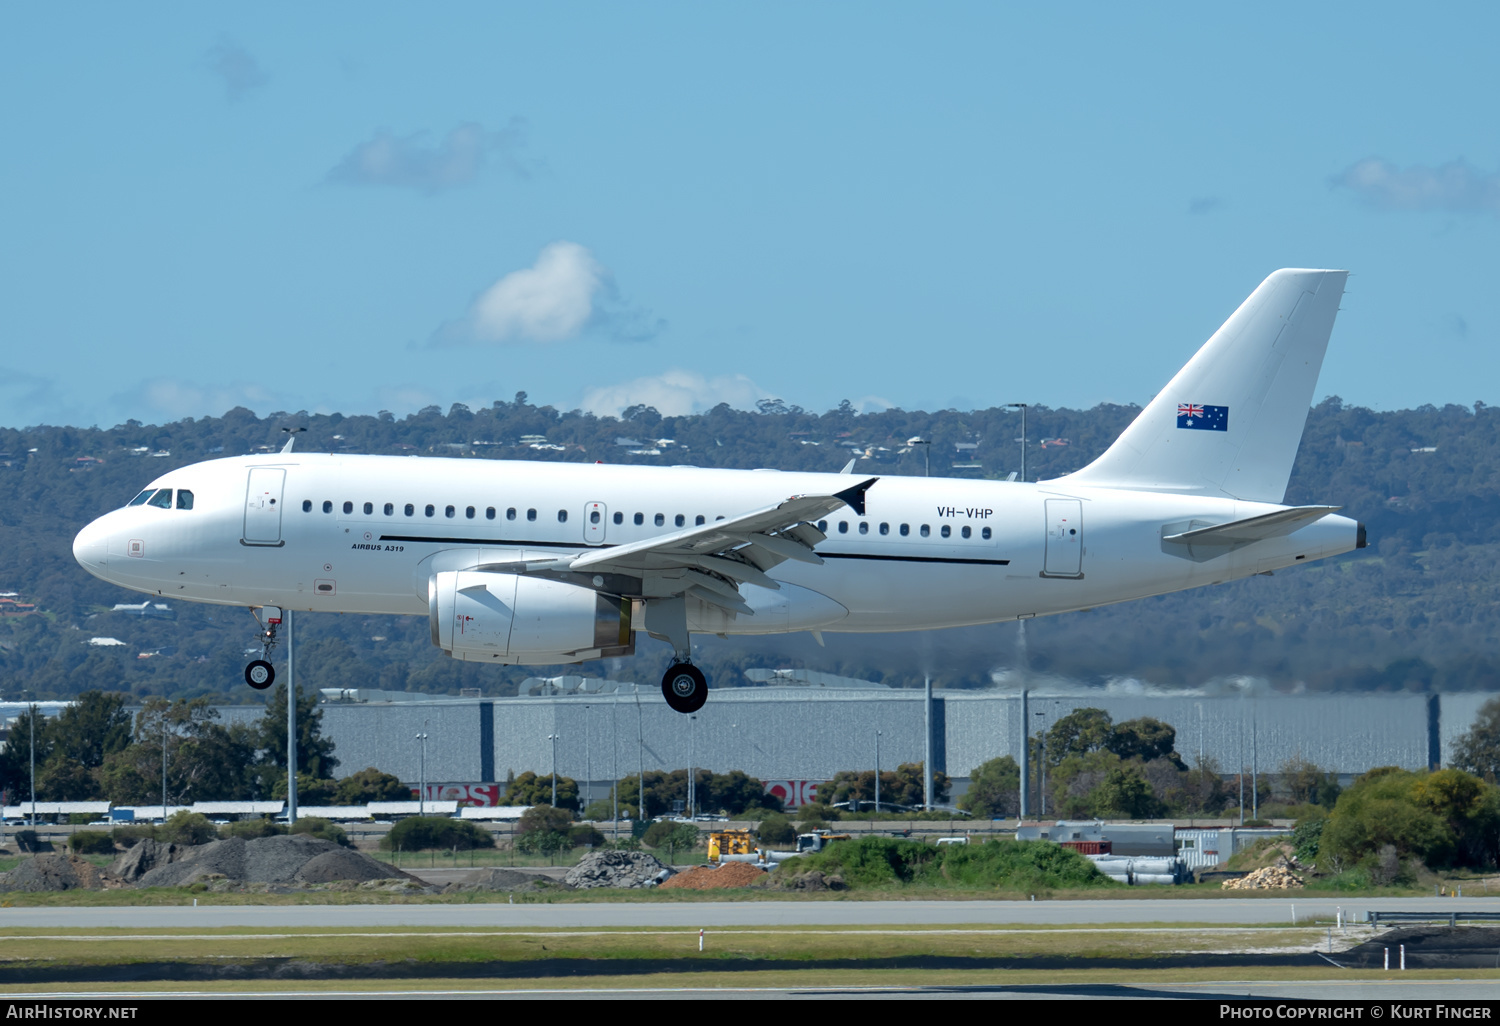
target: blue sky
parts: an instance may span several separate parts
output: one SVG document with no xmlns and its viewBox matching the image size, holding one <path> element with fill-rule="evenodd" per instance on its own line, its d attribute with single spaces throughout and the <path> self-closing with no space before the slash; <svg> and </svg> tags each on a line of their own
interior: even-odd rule
<svg viewBox="0 0 1500 1026">
<path fill-rule="evenodd" d="M 609 414 L 637 401 L 674 413 L 773 396 L 820 411 L 848 398 L 864 407 L 965 408 L 1015 401 L 1074 406 L 1147 400 L 1269 271 L 1282 265 L 1354 271 L 1318 392 L 1381 408 L 1500 399 L 1500 131 L 1494 75 L 1500 8 L 1493 4 L 1407 5 L 1010 5 L 990 4 L 512 4 L 4 5 L 0 20 L 0 424 L 108 424 L 221 414 L 230 407 L 371 413 L 512 397 Z"/>
</svg>

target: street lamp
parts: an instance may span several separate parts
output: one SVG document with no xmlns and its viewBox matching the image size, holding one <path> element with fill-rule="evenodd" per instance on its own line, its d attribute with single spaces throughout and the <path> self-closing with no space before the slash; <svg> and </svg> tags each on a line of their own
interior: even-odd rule
<svg viewBox="0 0 1500 1026">
<path fill-rule="evenodd" d="M 690 715 L 690 764 L 688 770 L 688 817 L 691 821 L 696 819 L 695 763 L 696 759 L 695 738 L 695 728 L 697 715 Z"/>
<path fill-rule="evenodd" d="M 429 735 L 425 731 L 418 733 L 413 737 L 420 742 L 421 753 L 420 760 L 419 791 L 419 816 L 425 816 L 426 779 L 425 774 L 425 746 Z M 427 721 L 423 721 L 425 729 Z"/>
<path fill-rule="evenodd" d="M 30 826 L 34 828 L 36 824 L 35 765 L 35 721 L 37 710 L 33 692 L 29 689 L 21 689 L 22 695 L 32 695 L 33 699 L 29 706 L 30 752 L 30 799 L 31 805 Z"/>
<path fill-rule="evenodd" d="M 1026 416 L 1028 404 L 1022 403 L 1006 403 L 1005 408 L 1020 408 L 1022 420 L 1022 433 L 1019 439 L 1021 455 L 1021 465 L 1020 478 L 1021 482 L 1026 482 L 1026 445 L 1027 441 Z"/>
<path fill-rule="evenodd" d="M 557 804 L 557 784 L 556 761 L 556 744 L 561 735 L 554 733 L 548 735 L 548 739 L 551 743 L 552 759 L 551 775 L 552 781 L 552 792 L 551 803 L 554 808 Z"/>
<path fill-rule="evenodd" d="M 932 443 L 930 439 L 923 439 L 919 436 L 914 436 L 907 441 L 907 445 L 911 447 L 924 446 L 924 476 L 930 477 L 930 448 Z"/>
<path fill-rule="evenodd" d="M 875 730 L 875 767 L 874 790 L 875 811 L 877 815 L 880 813 L 880 745 L 881 731 Z"/>
<path fill-rule="evenodd" d="M 587 790 L 587 797 L 580 788 L 579 800 L 580 810 L 580 818 L 584 818 L 589 800 L 592 794 L 591 751 L 591 738 L 589 712 L 590 706 L 585 703 L 585 731 L 586 753 L 586 769 L 584 785 Z"/>
<path fill-rule="evenodd" d="M 1039 774 L 1038 815 L 1044 818 L 1046 813 L 1045 803 L 1046 765 L 1045 749 L 1046 741 L 1045 729 L 1038 731 L 1039 749 Z M 1043 727 L 1045 728 L 1045 714 L 1042 710 L 1034 714 L 1043 720 Z"/>
</svg>

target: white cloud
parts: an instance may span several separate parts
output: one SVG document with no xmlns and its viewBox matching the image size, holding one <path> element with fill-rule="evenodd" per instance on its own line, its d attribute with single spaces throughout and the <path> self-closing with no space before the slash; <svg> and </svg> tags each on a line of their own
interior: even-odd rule
<svg viewBox="0 0 1500 1026">
<path fill-rule="evenodd" d="M 253 56 L 241 46 L 231 40 L 224 39 L 206 53 L 206 60 L 209 70 L 219 78 L 224 86 L 227 98 L 232 102 L 236 102 L 253 90 L 266 84 L 270 80 Z"/>
<path fill-rule="evenodd" d="M 449 345 L 473 342 L 500 343 L 556 343 L 573 339 L 588 330 L 602 330 L 618 341 L 643 341 L 662 331 L 666 322 L 621 299 L 611 273 L 584 246 L 560 240 L 544 247 L 533 266 L 510 272 L 491 285 L 475 300 L 465 318 L 442 327 L 434 336 L 434 344 Z"/>
<path fill-rule="evenodd" d="M 1353 165 L 1331 180 L 1332 186 L 1349 188 L 1371 205 L 1385 209 L 1440 210 L 1459 212 L 1500 211 L 1500 173 L 1483 172 L 1461 159 L 1435 167 L 1416 165 L 1403 169 L 1379 158 L 1369 158 Z"/>
<path fill-rule="evenodd" d="M 173 377 L 158 377 L 144 380 L 132 389 L 113 397 L 113 405 L 132 418 L 145 421 L 172 420 L 189 417 L 218 416 L 231 409 L 242 406 L 263 414 L 276 409 L 281 401 L 272 391 L 255 382 L 234 382 L 219 386 L 206 386 Z"/>
<path fill-rule="evenodd" d="M 354 147 L 328 174 L 329 181 L 345 184 L 411 188 L 431 194 L 475 181 L 491 156 L 516 177 L 529 177 L 533 165 L 521 157 L 519 151 L 523 144 L 526 124 L 523 118 L 513 117 L 504 128 L 492 131 L 477 123 L 464 123 L 450 131 L 439 144 L 428 143 L 428 133 L 420 132 L 399 138 L 386 129 L 378 130 L 370 140 Z"/>
<path fill-rule="evenodd" d="M 708 410 L 722 403 L 741 409 L 751 409 L 758 400 L 769 397 L 770 393 L 740 373 L 710 378 L 696 372 L 674 369 L 657 376 L 640 378 L 587 391 L 580 404 L 580 408 L 598 415 L 618 416 L 623 410 L 638 404 L 653 407 L 664 416 L 683 416 Z"/>
</svg>

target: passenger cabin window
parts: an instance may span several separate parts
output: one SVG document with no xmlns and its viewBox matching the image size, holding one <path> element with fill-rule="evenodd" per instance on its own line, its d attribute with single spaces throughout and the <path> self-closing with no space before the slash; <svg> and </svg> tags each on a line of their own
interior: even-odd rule
<svg viewBox="0 0 1500 1026">
<path fill-rule="evenodd" d="M 372 502 L 365 502 L 362 508 L 363 512 L 366 516 L 373 514 L 374 507 Z"/>
<path fill-rule="evenodd" d="M 879 526 L 879 533 L 883 536 L 888 535 L 890 528 L 888 523 L 881 523 Z"/>
<path fill-rule="evenodd" d="M 972 535 L 972 528 L 969 526 L 964 526 L 961 530 L 961 536 L 966 539 L 970 538 Z"/>
<path fill-rule="evenodd" d="M 346 501 L 343 504 L 342 508 L 344 515 L 352 514 L 353 510 L 353 505 L 352 501 Z"/>
<path fill-rule="evenodd" d="M 869 526 L 867 522 L 860 521 L 859 526 L 859 533 L 863 535 L 868 534 Z"/>
<path fill-rule="evenodd" d="M 947 538 L 951 536 L 951 526 L 946 524 L 941 526 L 941 535 L 943 538 Z"/>
<path fill-rule="evenodd" d="M 455 517 L 456 513 L 456 508 L 451 505 L 445 506 L 445 517 L 450 519 Z"/>
<path fill-rule="evenodd" d="M 661 513 L 656 513 L 654 519 L 655 525 L 659 527 L 665 525 L 665 516 Z"/>
<path fill-rule="evenodd" d="M 493 507 L 487 507 L 486 512 L 486 520 L 494 520 L 496 517 L 496 509 Z"/>
<path fill-rule="evenodd" d="M 508 508 L 506 514 L 506 519 L 513 522 L 516 518 L 517 514 L 516 508 Z"/>
<path fill-rule="evenodd" d="M 827 520 L 819 520 L 816 525 L 818 530 L 826 534 L 828 525 Z"/>
<path fill-rule="evenodd" d="M 682 514 L 676 514 L 674 522 L 675 526 L 682 527 L 685 525 L 685 516 Z"/>
<path fill-rule="evenodd" d="M 601 516 L 598 510 L 591 511 L 589 516 L 591 524 L 598 525 L 601 521 Z"/>
<path fill-rule="evenodd" d="M 427 504 L 424 508 L 425 517 L 433 517 L 435 514 L 435 506 L 431 504 Z"/>
<path fill-rule="evenodd" d="M 704 515 L 697 515 L 695 518 L 695 525 L 700 526 L 706 524 L 706 519 Z"/>
<path fill-rule="evenodd" d="M 909 536 L 910 528 L 908 524 L 902 523 L 899 528 L 899 534 L 903 537 Z"/>
<path fill-rule="evenodd" d="M 474 519 L 476 516 L 476 508 L 472 506 L 467 506 L 465 513 L 466 519 Z"/>
<path fill-rule="evenodd" d="M 193 509 L 194 501 L 193 493 L 189 490 L 183 489 L 178 489 L 177 494 L 176 509 L 189 510 Z"/>
<path fill-rule="evenodd" d="M 537 518 L 537 511 L 533 508 L 527 509 L 527 520 L 534 522 Z"/>
<path fill-rule="evenodd" d="M 309 499 L 304 499 L 302 505 L 303 512 L 311 512 L 312 508 L 312 501 Z"/>
<path fill-rule="evenodd" d="M 633 521 L 636 526 L 640 526 L 644 524 L 644 514 L 640 512 L 634 513 Z"/>
<path fill-rule="evenodd" d="M 560 509 L 557 514 L 557 519 L 559 523 L 566 523 L 569 515 L 565 509 Z"/>
<path fill-rule="evenodd" d="M 414 504 L 408 503 L 404 507 L 404 515 L 411 518 L 415 512 Z"/>
<path fill-rule="evenodd" d="M 838 525 L 838 531 L 840 534 L 844 534 L 848 532 L 848 522 L 844 521 L 840 521 Z"/>
<path fill-rule="evenodd" d="M 613 523 L 620 526 L 623 522 L 623 513 L 618 511 L 613 514 Z"/>
<path fill-rule="evenodd" d="M 332 512 L 333 505 L 331 500 L 324 500 L 322 504 L 322 513 L 328 514 Z"/>
<path fill-rule="evenodd" d="M 929 525 L 923 524 L 920 528 L 920 535 L 923 537 L 930 537 L 930 529 Z"/>
<path fill-rule="evenodd" d="M 172 498 L 173 494 L 172 489 L 167 488 L 157 491 L 150 499 L 148 505 L 165 509 L 170 509 L 172 505 Z"/>
<path fill-rule="evenodd" d="M 981 533 L 981 537 L 986 540 L 989 540 L 992 536 L 991 528 L 987 526 L 982 528 Z"/>
<path fill-rule="evenodd" d="M 383 505 L 383 512 L 385 516 L 392 516 L 394 513 L 394 505 L 388 502 Z"/>
</svg>

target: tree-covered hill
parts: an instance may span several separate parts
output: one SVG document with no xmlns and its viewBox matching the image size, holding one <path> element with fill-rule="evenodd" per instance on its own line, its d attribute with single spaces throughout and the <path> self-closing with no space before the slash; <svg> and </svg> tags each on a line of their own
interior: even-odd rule
<svg viewBox="0 0 1500 1026">
<path fill-rule="evenodd" d="M 408 417 L 275 414 L 260 419 L 246 409 L 168 424 L 0 429 L 0 589 L 41 612 L 0 617 L 0 698 L 30 688 L 38 697 L 66 697 L 90 688 L 123 689 L 139 695 L 255 697 L 238 681 L 254 627 L 246 611 L 175 602 L 168 618 L 109 611 L 144 598 L 93 579 L 71 560 L 71 539 L 84 522 L 128 500 L 145 482 L 167 469 L 218 456 L 280 449 L 287 428 L 302 427 L 298 449 L 339 452 L 831 471 L 858 457 L 860 470 L 887 475 L 924 473 L 1002 479 L 1019 468 L 1020 417 L 1013 410 L 857 413 L 848 405 L 820 415 L 768 401 L 753 413 L 722 406 L 698 416 L 665 418 L 646 407 L 618 419 L 532 406 L 523 393 L 484 409 L 430 407 Z M 1031 669 L 1091 682 L 1128 676 L 1171 687 L 1242 675 L 1268 678 L 1277 688 L 1462 689 L 1500 687 L 1500 515 L 1500 412 L 1483 405 L 1377 412 L 1329 398 L 1312 410 L 1286 499 L 1292 503 L 1334 503 L 1368 525 L 1371 548 L 1335 560 L 1222 586 L 1032 622 L 1027 629 Z M 701 641 L 697 658 L 717 685 L 743 684 L 746 666 L 796 665 L 907 686 L 929 672 L 944 686 L 984 686 L 1018 659 L 1014 624 L 954 631 L 877 637 L 828 635 L 823 649 L 806 636 Z M 521 679 L 562 669 L 485 667 L 455 662 L 430 646 L 425 619 L 308 615 L 299 618 L 299 677 L 305 686 L 512 693 Z M 1105 448 L 1139 409 L 1107 405 L 1088 410 L 1030 408 L 1027 477 L 1048 478 L 1079 468 Z M 669 649 L 643 636 L 636 659 L 567 670 L 651 682 L 664 668 Z M 104 647 L 89 642 L 103 636 L 126 644 Z M 931 440 L 931 447 L 906 444 L 914 435 Z"/>
</svg>

